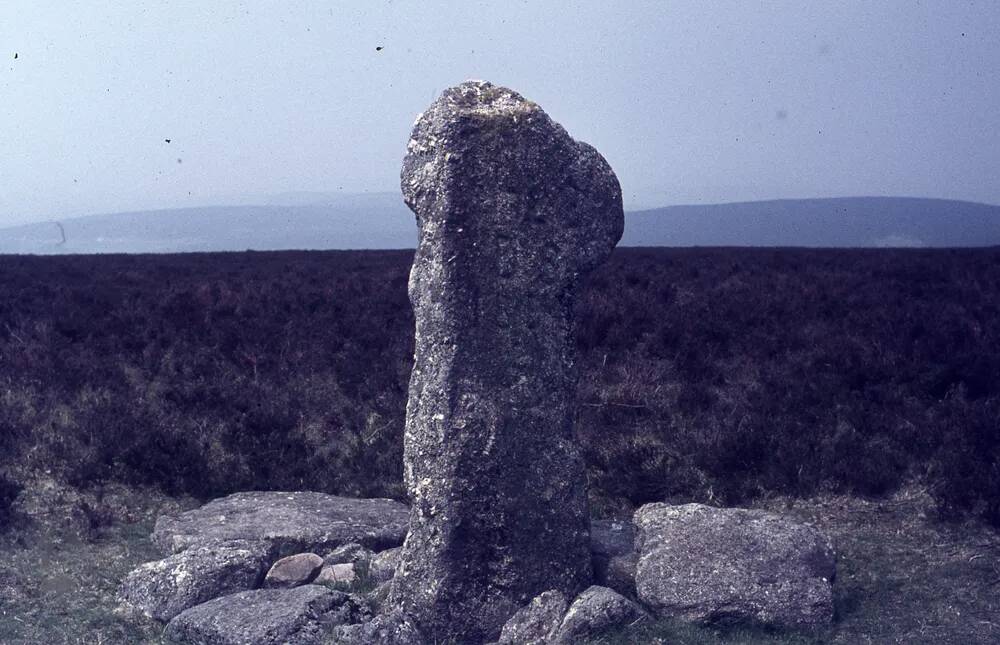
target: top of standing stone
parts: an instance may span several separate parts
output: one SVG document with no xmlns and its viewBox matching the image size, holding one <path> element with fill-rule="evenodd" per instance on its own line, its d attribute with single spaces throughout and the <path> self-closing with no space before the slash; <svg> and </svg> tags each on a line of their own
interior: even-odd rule
<svg viewBox="0 0 1000 645">
<path fill-rule="evenodd" d="M 511 115 L 540 110 L 537 104 L 526 99 L 518 93 L 508 88 L 495 85 L 487 81 L 471 80 L 445 90 L 438 100 L 438 104 L 446 105 L 457 112 L 466 112 L 484 116 L 503 115 Z"/>
<path fill-rule="evenodd" d="M 516 123 L 518 118 L 533 114 L 545 115 L 538 105 L 510 89 L 495 85 L 487 81 L 471 80 L 445 90 L 429 109 L 419 115 L 416 120 L 413 133 L 407 147 L 407 153 L 422 155 L 434 152 L 436 148 L 455 147 L 456 138 L 448 138 L 444 132 L 450 124 L 466 122 L 471 118 L 484 121 L 502 119 Z"/>
<path fill-rule="evenodd" d="M 517 244 L 521 254 L 533 258 L 539 255 L 527 247 L 548 244 L 556 256 L 576 258 L 567 265 L 570 273 L 589 270 L 604 260 L 621 237 L 624 222 L 621 189 L 612 168 L 592 146 L 575 140 L 537 105 L 513 90 L 484 81 L 467 81 L 444 91 L 415 122 L 403 163 L 401 185 L 405 201 L 416 214 L 423 235 L 437 235 L 446 222 L 456 226 L 463 240 L 501 239 L 513 235 L 524 236 Z"/>
</svg>

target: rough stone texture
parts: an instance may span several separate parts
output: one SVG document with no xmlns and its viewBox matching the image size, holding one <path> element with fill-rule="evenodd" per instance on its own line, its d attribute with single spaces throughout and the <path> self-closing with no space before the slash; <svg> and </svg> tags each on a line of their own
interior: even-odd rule
<svg viewBox="0 0 1000 645">
<path fill-rule="evenodd" d="M 575 382 L 572 310 L 583 276 L 607 258 L 623 230 L 621 191 L 614 173 L 596 149 L 575 141 L 536 105 L 508 89 L 475 80 L 449 89 L 416 121 L 403 164 L 401 181 L 404 199 L 417 216 L 419 242 L 410 276 L 409 293 L 416 314 L 415 361 L 410 383 L 405 439 L 404 476 L 414 506 L 402 564 L 394 578 L 392 599 L 412 615 L 426 637 L 464 641 L 494 639 L 507 618 L 534 596 L 553 587 L 571 596 L 591 583 L 588 518 L 584 466 L 572 436 L 572 407 Z"/>
<path fill-rule="evenodd" d="M 384 582 L 375 586 L 366 596 L 374 606 L 380 609 L 384 608 L 389 609 L 388 603 L 388 599 L 391 583 L 389 582 Z"/>
<path fill-rule="evenodd" d="M 595 583 L 608 587 L 630 598 L 636 598 L 635 579 L 635 572 L 638 556 L 634 546 L 635 536 L 635 525 L 630 521 L 593 520 L 591 524 L 591 549 Z"/>
<path fill-rule="evenodd" d="M 555 636 L 549 640 L 550 645 L 572 645 L 597 636 L 604 631 L 632 623 L 645 617 L 645 611 L 632 601 L 611 589 L 600 586 L 591 586 L 579 595 L 573 602 L 565 614 Z"/>
<path fill-rule="evenodd" d="M 567 599 L 560 591 L 552 590 L 540 594 L 519 610 L 503 626 L 497 645 L 545 645 L 555 638 L 561 626 L 563 618 L 567 610 Z"/>
<path fill-rule="evenodd" d="M 147 563 L 132 571 L 123 581 L 119 589 L 118 598 L 123 604 L 157 620 L 167 621 L 187 609 L 217 597 L 255 588 L 259 583 L 272 558 L 268 544 L 261 542 L 235 542 L 223 544 L 199 546 L 154 562 Z"/>
<path fill-rule="evenodd" d="M 357 574 L 354 563 L 325 564 L 313 582 L 317 584 L 346 585 L 352 585 L 357 579 Z"/>
<path fill-rule="evenodd" d="M 338 547 L 328 554 L 323 558 L 324 564 L 328 565 L 349 563 L 370 562 L 375 555 L 373 551 L 357 543 L 350 543 Z"/>
<path fill-rule="evenodd" d="M 582 592 L 568 607 L 566 598 L 559 592 L 552 590 L 539 595 L 512 616 L 503 628 L 497 645 L 573 645 L 598 636 L 607 630 L 630 624 L 647 616 L 646 612 L 636 603 L 608 588 L 600 586 L 591 586 Z"/>
<path fill-rule="evenodd" d="M 407 530 L 408 510 L 404 504 L 389 499 L 354 499 L 312 492 L 243 492 L 214 500 L 199 508 L 176 515 L 164 515 L 157 520 L 151 540 L 167 554 L 176 553 L 196 544 L 244 539 L 266 541 L 284 555 L 308 551 L 327 552 L 346 543 L 355 542 L 376 550 L 402 545 Z"/>
<path fill-rule="evenodd" d="M 351 598 L 346 594 L 315 585 L 308 585 L 291 589 L 253 590 L 221 597 L 184 611 L 168 623 L 164 633 L 168 641 L 188 645 L 316 645 L 321 643 L 329 626 L 348 622 L 354 616 Z"/>
<path fill-rule="evenodd" d="M 402 555 L 402 547 L 397 547 L 377 553 L 372 559 L 369 565 L 368 576 L 377 583 L 390 581 L 394 576 Z"/>
<path fill-rule="evenodd" d="M 323 559 L 318 555 L 311 553 L 302 553 L 285 557 L 275 562 L 267 573 L 263 583 L 264 588 L 291 588 L 310 583 L 320 572 L 323 566 Z"/>
<path fill-rule="evenodd" d="M 361 624 L 341 626 L 334 628 L 332 637 L 326 643 L 340 645 L 424 645 L 425 641 L 412 620 L 397 610 L 389 613 L 376 616 L 373 620 Z"/>
<path fill-rule="evenodd" d="M 649 504 L 635 512 L 634 520 L 639 530 L 637 546 L 640 555 L 636 575 L 638 595 L 642 602 L 662 616 L 673 616 L 696 622 L 749 622 L 781 627 L 810 627 L 830 622 L 833 617 L 832 584 L 835 574 L 835 554 L 829 539 L 813 527 L 773 513 L 741 509 L 721 509 L 695 504 L 676 506 Z"/>
</svg>

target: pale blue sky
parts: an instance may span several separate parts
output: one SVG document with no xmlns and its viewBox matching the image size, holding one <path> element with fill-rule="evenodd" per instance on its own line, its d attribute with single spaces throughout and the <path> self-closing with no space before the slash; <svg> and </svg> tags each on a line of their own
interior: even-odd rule
<svg viewBox="0 0 1000 645">
<path fill-rule="evenodd" d="M 373 0 L 350 2 L 189 2 L 1 0 L 0 9 L 0 225 L 98 212 L 245 201 L 247 195 L 296 191 L 396 191 L 401 157 L 413 119 L 443 88 L 469 78 L 484 78 L 514 88 L 538 103 L 575 136 L 601 149 L 620 176 L 628 207 L 814 196 L 875 195 L 928 196 L 1000 203 L 1000 2 L 508 2 Z"/>
</svg>

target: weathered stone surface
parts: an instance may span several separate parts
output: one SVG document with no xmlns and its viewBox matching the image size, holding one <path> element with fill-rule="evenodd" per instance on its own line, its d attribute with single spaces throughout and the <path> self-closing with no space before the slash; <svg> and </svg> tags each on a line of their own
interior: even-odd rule
<svg viewBox="0 0 1000 645">
<path fill-rule="evenodd" d="M 721 509 L 695 504 L 676 506 L 649 504 L 635 512 L 634 520 L 639 530 L 637 545 L 640 556 L 636 576 L 638 594 L 641 601 L 662 616 L 673 616 L 696 622 L 750 622 L 782 627 L 809 627 L 831 622 L 833 615 L 832 584 L 835 574 L 835 555 L 830 540 L 813 527 L 773 513 L 741 509 Z"/>
<path fill-rule="evenodd" d="M 217 597 L 255 588 L 271 560 L 271 553 L 267 544 L 262 542 L 234 542 L 223 544 L 198 546 L 158 561 L 147 563 L 132 571 L 124 580 L 119 588 L 118 597 L 122 603 L 154 619 L 167 621 L 187 609 Z"/>
<path fill-rule="evenodd" d="M 344 544 L 354 542 L 376 549 L 400 546 L 407 532 L 408 510 L 404 504 L 389 499 L 354 499 L 313 492 L 243 492 L 214 500 L 199 508 L 176 515 L 164 515 L 157 520 L 151 540 L 167 554 L 179 552 L 195 544 L 239 540 L 257 540 L 267 542 L 283 555 L 309 551 L 324 553 Z"/>
<path fill-rule="evenodd" d="M 384 608 L 388 609 L 388 598 L 391 585 L 391 582 L 384 582 L 375 586 L 366 596 L 376 608 L 380 609 Z"/>
<path fill-rule="evenodd" d="M 536 595 L 551 588 L 572 596 L 591 583 L 589 525 L 584 467 L 572 435 L 572 407 L 575 383 L 572 309 L 584 275 L 605 260 L 620 237 L 624 223 L 619 182 L 601 155 L 587 144 L 576 142 L 534 103 L 505 88 L 474 80 L 447 90 L 415 123 L 403 165 L 401 182 L 405 201 L 417 215 L 419 240 L 408 287 L 416 319 L 415 356 L 407 408 L 404 475 L 414 506 L 402 564 L 393 582 L 392 600 L 411 614 L 426 637 L 467 641 L 495 638 L 507 618 Z"/>
<path fill-rule="evenodd" d="M 317 645 L 323 641 L 327 627 L 348 622 L 354 614 L 351 598 L 346 594 L 315 585 L 308 585 L 289 589 L 253 590 L 221 597 L 182 612 L 167 624 L 164 634 L 169 641 L 185 645 Z"/>
<path fill-rule="evenodd" d="M 560 593 L 553 590 L 539 595 L 512 616 L 503 628 L 497 645 L 573 645 L 598 636 L 602 633 L 634 622 L 647 616 L 646 612 L 636 603 L 608 588 L 600 586 L 591 586 L 586 589 L 567 607 L 567 599 Z"/>
<path fill-rule="evenodd" d="M 591 524 L 591 549 L 595 583 L 608 587 L 630 598 L 636 598 L 635 579 L 635 570 L 638 559 L 634 544 L 635 538 L 635 525 L 630 521 L 593 520 Z"/>
<path fill-rule="evenodd" d="M 312 581 L 316 584 L 335 585 L 352 585 L 358 578 L 354 563 L 349 563 L 332 564 L 324 565 L 318 576 Z"/>
<path fill-rule="evenodd" d="M 386 614 L 377 615 L 371 621 L 353 625 L 345 625 L 334 628 L 332 636 L 327 642 L 332 645 L 424 645 L 425 641 L 412 620 L 397 610 Z"/>
<path fill-rule="evenodd" d="M 603 632 L 630 624 L 646 616 L 645 611 L 632 601 L 611 589 L 600 586 L 591 586 L 579 595 L 573 602 L 563 617 L 555 636 L 550 639 L 550 645 L 573 645 L 586 639 L 596 637 Z"/>
<path fill-rule="evenodd" d="M 320 572 L 323 566 L 323 559 L 318 555 L 311 553 L 301 553 L 282 558 L 275 562 L 267 573 L 262 586 L 268 588 L 290 588 L 300 586 L 312 582 Z"/>
<path fill-rule="evenodd" d="M 519 610 L 503 626 L 497 645 L 546 645 L 555 638 L 561 626 L 568 605 L 566 597 L 558 590 L 551 590 L 540 594 Z"/>
<path fill-rule="evenodd" d="M 370 562 L 375 555 L 373 551 L 357 543 L 349 543 L 336 548 L 325 556 L 323 559 L 325 565 L 349 563 Z"/>
<path fill-rule="evenodd" d="M 390 581 L 393 577 L 402 555 L 402 547 L 388 549 L 378 553 L 373 557 L 369 565 L 368 576 L 377 583 Z"/>
</svg>

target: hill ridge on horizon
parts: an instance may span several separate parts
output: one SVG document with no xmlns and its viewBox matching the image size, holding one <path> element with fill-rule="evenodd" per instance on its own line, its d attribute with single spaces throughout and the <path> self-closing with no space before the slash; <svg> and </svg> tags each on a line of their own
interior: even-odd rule
<svg viewBox="0 0 1000 645">
<path fill-rule="evenodd" d="M 90 215 L 0 228 L 0 254 L 153 253 L 256 250 L 385 249 L 414 248 L 417 233 L 412 214 L 397 193 L 354 193 L 346 194 L 296 192 L 261 197 L 267 203 L 167 208 Z M 1000 245 L 1000 206 L 957 200 L 915 197 L 850 197 L 794 198 L 714 204 L 688 204 L 627 211 L 623 246 L 900 247 L 976 247 Z"/>
</svg>

